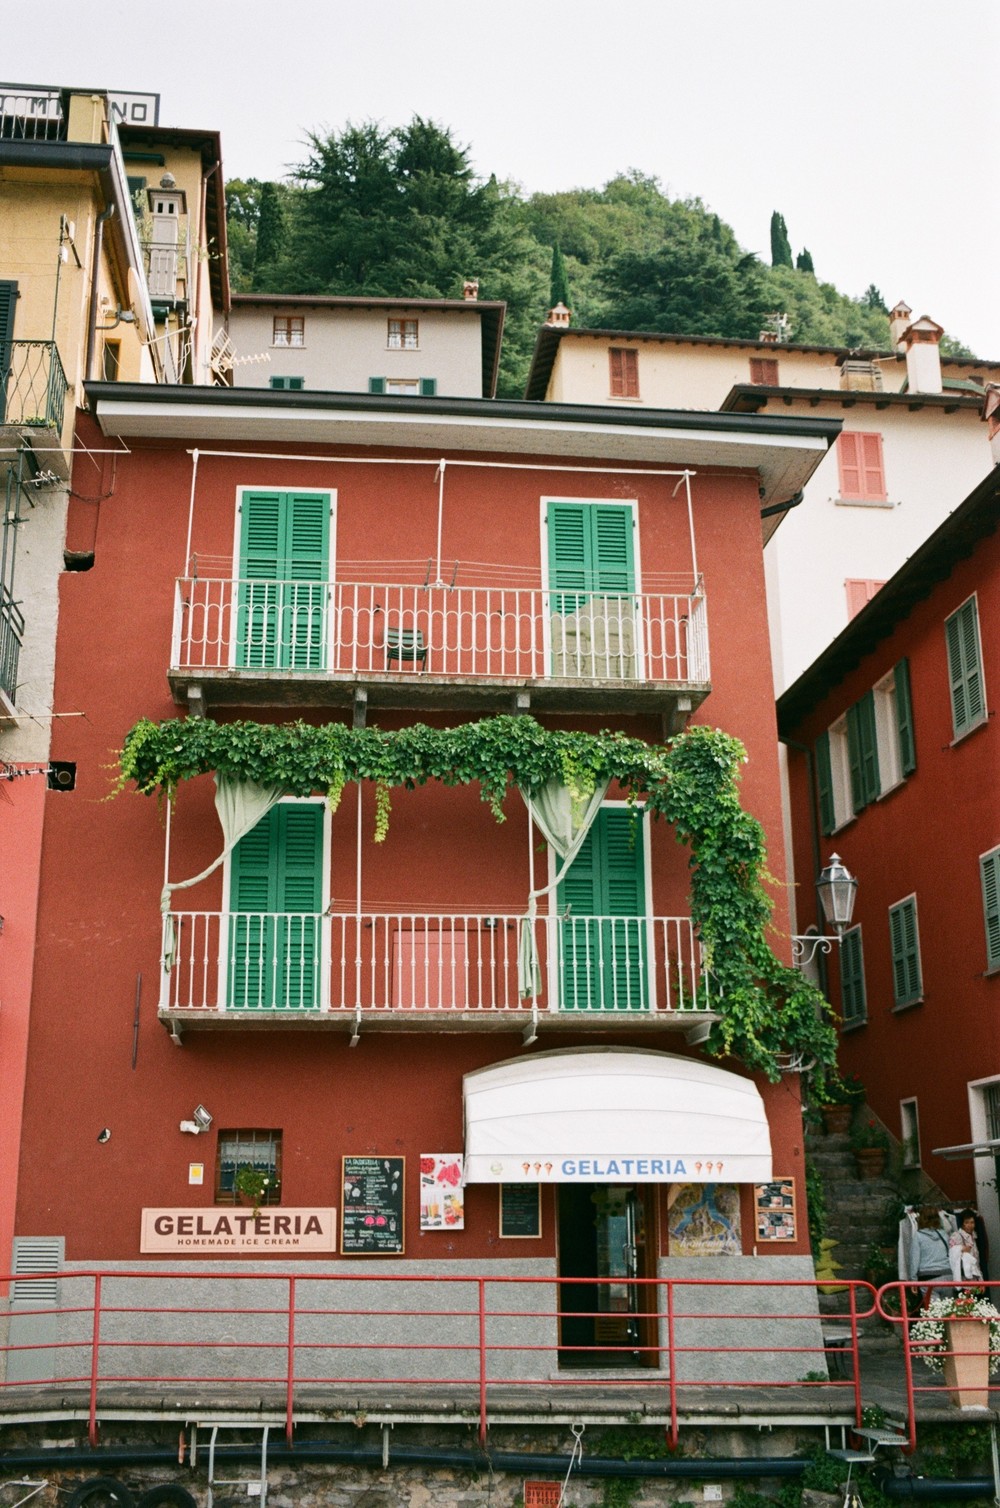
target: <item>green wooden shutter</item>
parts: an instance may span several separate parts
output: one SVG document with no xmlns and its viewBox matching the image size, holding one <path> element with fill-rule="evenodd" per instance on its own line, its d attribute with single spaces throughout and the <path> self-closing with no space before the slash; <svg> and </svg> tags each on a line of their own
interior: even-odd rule
<svg viewBox="0 0 1000 1508">
<path fill-rule="evenodd" d="M 243 494 L 237 625 L 237 664 L 257 668 L 322 669 L 325 663 L 326 608 L 329 549 L 330 495 L 262 491 Z"/>
<path fill-rule="evenodd" d="M 841 1013 L 845 1025 L 856 1025 L 866 1020 L 867 1010 L 861 927 L 857 926 L 844 933 L 839 953 L 841 994 Z"/>
<path fill-rule="evenodd" d="M 982 720 L 985 714 L 985 704 L 976 598 L 971 598 L 945 621 L 945 631 L 952 705 L 954 733 L 956 737 Z"/>
<path fill-rule="evenodd" d="M 372 394 L 384 394 L 385 390 L 385 377 L 369 377 L 368 382 L 368 391 Z"/>
<path fill-rule="evenodd" d="M 856 814 L 880 794 L 880 784 L 874 698 L 874 693 L 870 692 L 847 711 L 848 759 L 849 763 L 853 809 Z"/>
<path fill-rule="evenodd" d="M 18 285 L 16 281 L 8 280 L 0 280 L 0 424 L 4 420 L 7 408 L 7 393 L 8 379 L 12 362 L 12 348 L 15 311 L 18 294 Z"/>
<path fill-rule="evenodd" d="M 240 1009 L 315 1009 L 319 1002 L 320 922 L 322 891 L 323 807 L 317 803 L 283 803 L 274 808 L 233 850 L 229 901 L 233 915 L 230 926 L 229 1006 Z"/>
<path fill-rule="evenodd" d="M 834 831 L 836 824 L 829 732 L 824 732 L 817 741 L 815 747 L 815 763 L 820 825 L 823 835 L 829 835 Z"/>
<path fill-rule="evenodd" d="M 1000 847 L 980 859 L 987 955 L 987 970 L 1000 968 Z"/>
<path fill-rule="evenodd" d="M 889 915 L 893 974 L 894 1002 L 897 1006 L 912 1004 L 921 998 L 922 990 L 915 899 L 911 897 L 890 908 Z"/>
<path fill-rule="evenodd" d="M 563 1010 L 629 1011 L 646 1009 L 648 997 L 647 926 L 645 916 L 645 873 L 642 823 L 629 812 L 612 808 L 601 810 L 558 891 L 558 911 L 563 920 L 561 1000 Z"/>
<path fill-rule="evenodd" d="M 547 525 L 553 675 L 577 678 L 634 678 L 637 672 L 635 609 L 626 599 L 635 591 L 633 510 L 628 506 L 559 501 L 548 504 Z"/>
<path fill-rule="evenodd" d="M 435 396 L 437 389 L 437 382 L 435 378 L 421 378 L 419 385 L 420 396 Z"/>
<path fill-rule="evenodd" d="M 905 776 L 913 772 L 916 767 L 915 742 L 909 669 L 908 660 L 904 657 L 894 668 L 895 705 L 899 756 L 901 772 Z"/>
</svg>

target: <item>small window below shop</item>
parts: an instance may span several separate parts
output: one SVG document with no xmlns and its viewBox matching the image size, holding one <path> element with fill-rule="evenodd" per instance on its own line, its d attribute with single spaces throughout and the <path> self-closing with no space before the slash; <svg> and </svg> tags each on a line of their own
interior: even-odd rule
<svg viewBox="0 0 1000 1508">
<path fill-rule="evenodd" d="M 219 1131 L 215 1178 L 215 1203 L 225 1205 L 257 1202 L 262 1205 L 280 1204 L 281 1164 L 281 1131 L 243 1129 Z"/>
</svg>

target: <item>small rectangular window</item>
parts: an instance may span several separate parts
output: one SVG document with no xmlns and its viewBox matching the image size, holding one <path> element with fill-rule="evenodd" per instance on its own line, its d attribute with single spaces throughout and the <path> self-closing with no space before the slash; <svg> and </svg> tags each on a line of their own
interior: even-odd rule
<svg viewBox="0 0 1000 1508">
<path fill-rule="evenodd" d="M 855 926 L 844 933 L 840 949 L 841 1012 L 845 1028 L 866 1023 L 867 1008 L 861 926 Z"/>
<path fill-rule="evenodd" d="M 279 315 L 273 317 L 273 329 L 272 342 L 274 346 L 303 348 L 304 344 L 304 317 L 292 315 Z"/>
<path fill-rule="evenodd" d="M 884 580 L 855 578 L 845 580 L 845 586 L 847 601 L 847 613 L 849 622 L 867 604 L 881 587 L 885 584 Z"/>
<path fill-rule="evenodd" d="M 388 321 L 387 348 L 391 350 L 415 350 L 419 348 L 418 339 L 418 319 L 400 319 L 390 318 Z"/>
<path fill-rule="evenodd" d="M 986 705 L 977 604 L 976 596 L 972 596 L 944 621 L 954 732 L 956 738 L 982 722 L 986 716 Z"/>
<path fill-rule="evenodd" d="M 911 896 L 889 908 L 889 921 L 893 976 L 894 1007 L 898 1008 L 918 1003 L 922 998 L 922 984 L 916 902 L 915 896 Z"/>
<path fill-rule="evenodd" d="M 638 362 L 638 351 L 628 348 L 609 348 L 610 396 L 622 398 L 639 398 Z"/>
<path fill-rule="evenodd" d="M 907 1168 L 918 1168 L 921 1163 L 918 1110 L 918 1103 L 916 1098 L 900 1101 L 900 1119 L 903 1166 Z"/>
<path fill-rule="evenodd" d="M 750 358 L 750 382 L 754 385 L 777 386 L 779 381 L 778 370 L 778 361 L 773 358 Z"/>
<path fill-rule="evenodd" d="M 238 1189 L 238 1175 L 244 1167 L 271 1179 L 269 1185 L 261 1191 L 260 1204 L 273 1205 L 280 1203 L 281 1157 L 282 1134 L 278 1130 L 245 1130 L 224 1130 L 219 1132 L 216 1163 L 215 1186 L 215 1200 L 216 1204 L 235 1205 L 241 1203 L 241 1195 Z"/>
<path fill-rule="evenodd" d="M 839 436 L 837 443 L 840 494 L 841 500 L 864 502 L 885 502 L 887 498 L 883 459 L 882 436 L 879 432 L 869 433 L 843 431 Z"/>
<path fill-rule="evenodd" d="M 987 971 L 1000 970 L 1000 846 L 980 857 L 980 862 L 986 944 Z"/>
<path fill-rule="evenodd" d="M 280 376 L 271 376 L 269 380 L 270 389 L 296 391 L 303 390 L 305 386 L 304 377 Z"/>
<path fill-rule="evenodd" d="M 102 365 L 102 377 L 104 381 L 114 382 L 119 380 L 121 346 L 119 341 L 113 341 L 105 340 L 103 344 Z"/>
<path fill-rule="evenodd" d="M 881 790 L 874 692 L 870 692 L 847 711 L 847 734 L 852 806 L 855 815 L 880 796 Z"/>
</svg>

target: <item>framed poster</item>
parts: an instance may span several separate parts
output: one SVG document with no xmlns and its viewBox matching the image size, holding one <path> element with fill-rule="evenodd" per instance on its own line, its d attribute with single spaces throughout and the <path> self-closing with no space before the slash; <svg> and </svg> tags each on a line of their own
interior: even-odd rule
<svg viewBox="0 0 1000 1508">
<path fill-rule="evenodd" d="M 404 1209 L 405 1157 L 343 1156 L 343 1188 L 341 1246 L 341 1254 L 368 1255 L 401 1255 L 404 1251 Z"/>
<path fill-rule="evenodd" d="M 462 1154 L 420 1154 L 420 1230 L 426 1231 L 464 1229 L 464 1190 L 462 1184 L 464 1159 Z"/>
<path fill-rule="evenodd" d="M 794 1183 L 790 1177 L 754 1186 L 756 1241 L 761 1242 L 796 1241 L 796 1213 Z"/>
<path fill-rule="evenodd" d="M 539 1238 L 542 1234 L 541 1187 L 537 1184 L 499 1184 L 499 1237 L 509 1239 Z"/>
<path fill-rule="evenodd" d="M 674 1256 L 742 1255 L 742 1247 L 739 1185 L 706 1183 L 682 1185 L 670 1205 L 668 1219 L 669 1253 Z"/>
</svg>

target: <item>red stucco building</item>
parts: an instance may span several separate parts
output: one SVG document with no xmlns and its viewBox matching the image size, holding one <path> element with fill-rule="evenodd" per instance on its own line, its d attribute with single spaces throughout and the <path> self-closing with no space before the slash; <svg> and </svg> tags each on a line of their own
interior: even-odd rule
<svg viewBox="0 0 1000 1508">
<path fill-rule="evenodd" d="M 994 1253 L 1000 1251 L 995 1152 L 1000 1149 L 1000 1040 L 995 1013 L 1000 963 L 1000 759 L 991 701 L 1000 655 L 1000 548 L 995 530 L 1000 502 L 1000 469 L 993 469 L 779 701 L 779 727 L 789 749 L 796 873 L 807 876 L 835 848 L 859 881 L 853 924 L 829 962 L 830 997 L 842 1015 L 841 1067 L 862 1077 L 870 1104 L 902 1142 L 906 1164 L 921 1167 L 955 1200 L 978 1200 Z M 816 920 L 814 897 L 801 887 L 799 925 Z"/>
<path fill-rule="evenodd" d="M 75 765 L 75 787 L 47 810 L 15 1244 L 37 1267 L 162 1270 L 227 1256 L 231 1269 L 262 1273 L 275 1257 L 336 1273 L 521 1275 L 540 1281 L 551 1310 L 559 1277 L 590 1278 L 601 1318 L 566 1322 L 537 1366 L 572 1363 L 574 1346 L 655 1367 L 658 1341 L 629 1279 L 666 1273 L 810 1276 L 797 1079 L 768 1084 L 699 1051 L 713 1011 L 688 913 L 688 854 L 665 823 L 652 823 L 612 785 L 560 886 L 554 848 L 514 791 L 497 823 L 476 786 L 434 782 L 394 794 L 386 841 L 376 843 L 376 783 L 345 787 L 334 812 L 322 795 L 230 807 L 226 858 L 190 888 L 175 888 L 220 860 L 224 842 L 209 774 L 181 782 L 173 803 L 111 791 L 117 750 L 140 718 L 442 728 L 503 714 L 531 714 L 542 728 L 617 729 L 655 745 L 693 719 L 740 736 L 748 752 L 742 799 L 766 830 L 772 873 L 785 867 L 761 543 L 836 437 L 836 421 L 328 393 L 90 385 L 68 527 L 68 546 L 94 563 L 61 579 L 55 695 L 86 715 L 53 731 L 52 758 Z M 753 1188 L 772 1176 L 794 1188 L 799 1218 L 785 1240 L 758 1243 Z M 696 1185 L 717 1187 L 716 1248 L 691 1257 L 673 1215 Z M 266 1177 L 259 1240 L 240 1194 Z M 778 892 L 776 946 L 789 920 Z"/>
</svg>

